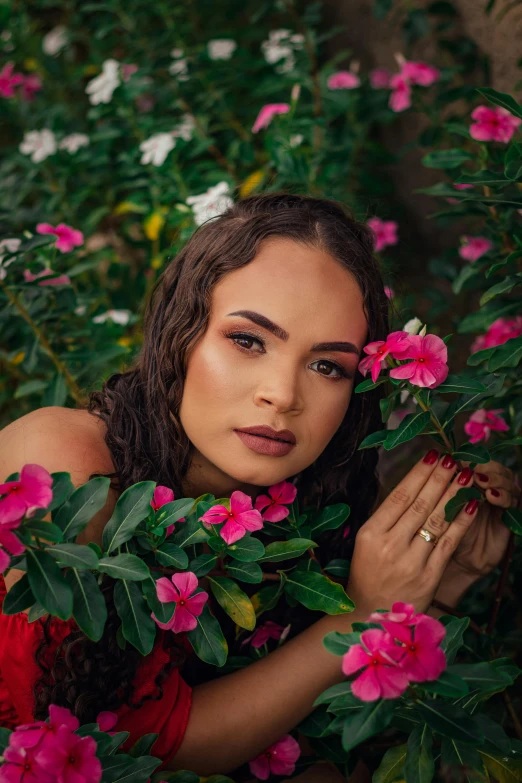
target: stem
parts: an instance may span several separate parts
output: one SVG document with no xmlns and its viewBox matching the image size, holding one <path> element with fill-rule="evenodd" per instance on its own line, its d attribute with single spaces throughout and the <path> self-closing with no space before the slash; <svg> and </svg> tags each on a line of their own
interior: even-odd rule
<svg viewBox="0 0 522 783">
<path fill-rule="evenodd" d="M 55 366 L 59 374 L 63 375 L 70 393 L 76 402 L 82 404 L 84 403 L 82 392 L 66 367 L 54 351 L 48 340 L 40 328 L 34 321 L 25 307 L 16 294 L 12 291 L 0 280 L 0 284 L 10 302 L 15 306 L 21 316 L 31 328 L 43 349 L 48 355 Z"/>
</svg>

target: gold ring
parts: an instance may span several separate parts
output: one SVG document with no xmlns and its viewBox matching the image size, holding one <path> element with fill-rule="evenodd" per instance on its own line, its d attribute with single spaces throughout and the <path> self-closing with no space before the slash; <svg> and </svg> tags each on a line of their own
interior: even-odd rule
<svg viewBox="0 0 522 783">
<path fill-rule="evenodd" d="M 421 527 L 415 533 L 420 536 L 429 543 L 431 543 L 435 546 L 438 541 L 438 536 L 434 535 L 430 531 L 426 529 Z"/>
</svg>

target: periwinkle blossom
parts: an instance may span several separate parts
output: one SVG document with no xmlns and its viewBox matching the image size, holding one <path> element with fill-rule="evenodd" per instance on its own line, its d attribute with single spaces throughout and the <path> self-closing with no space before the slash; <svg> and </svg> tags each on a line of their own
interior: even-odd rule
<svg viewBox="0 0 522 783">
<path fill-rule="evenodd" d="M 24 269 L 23 273 L 25 282 L 31 283 L 38 280 L 37 286 L 50 286 L 69 285 L 71 282 L 70 278 L 64 274 L 57 276 L 55 274 L 50 268 L 46 268 L 34 275 L 30 270 Z"/>
<path fill-rule="evenodd" d="M 470 134 L 475 140 L 488 142 L 489 141 L 495 141 L 503 143 L 508 143 L 517 129 L 520 125 L 522 120 L 514 116 L 506 109 L 502 107 L 490 107 L 482 105 L 475 108 L 471 115 L 473 122 L 469 130 Z"/>
<path fill-rule="evenodd" d="M 358 75 L 351 71 L 339 71 L 328 76 L 327 87 L 332 90 L 345 89 L 353 89 L 360 86 L 360 79 Z"/>
<path fill-rule="evenodd" d="M 40 465 L 29 463 L 23 466 L 18 480 L 13 480 L 0 484 L 0 500 L 0 525 L 20 521 L 24 515 L 30 516 L 33 511 L 39 508 L 46 508 L 52 500 L 52 478 L 48 471 Z"/>
<path fill-rule="evenodd" d="M 80 133 L 74 133 L 66 136 L 59 142 L 58 147 L 60 149 L 65 150 L 70 154 L 74 154 L 82 147 L 87 146 L 91 143 L 88 135 Z"/>
<path fill-rule="evenodd" d="M 57 25 L 42 38 L 42 49 L 44 53 L 50 56 L 55 56 L 69 43 L 69 35 L 66 27 L 62 25 Z"/>
<path fill-rule="evenodd" d="M 119 62 L 112 58 L 103 61 L 101 74 L 88 82 L 85 91 L 89 96 L 89 100 L 92 105 L 98 105 L 101 103 L 107 104 L 111 101 L 115 89 L 120 85 Z"/>
<path fill-rule="evenodd" d="M 290 482 L 284 480 L 268 488 L 268 494 L 263 494 L 258 496 L 255 501 L 254 508 L 262 513 L 262 520 L 273 523 L 281 521 L 289 515 L 290 511 L 287 506 L 293 503 L 297 494 L 297 488 Z"/>
<path fill-rule="evenodd" d="M 446 667 L 446 657 L 439 645 L 446 633 L 444 625 L 435 619 L 423 614 L 412 623 L 401 622 L 397 623 L 383 621 L 383 625 L 394 638 L 403 644 L 394 654 L 399 656 L 398 661 L 402 670 L 410 682 L 422 682 L 436 680 Z"/>
<path fill-rule="evenodd" d="M 237 47 L 237 43 L 232 39 L 213 39 L 207 42 L 207 50 L 209 58 L 213 60 L 229 60 Z"/>
<path fill-rule="evenodd" d="M 20 86 L 20 94 L 22 99 L 28 102 L 32 102 L 35 97 L 35 93 L 42 89 L 42 80 L 39 74 L 30 74 L 25 76 Z"/>
<path fill-rule="evenodd" d="M 420 61 L 407 61 L 402 56 L 398 56 L 400 67 L 400 71 L 391 77 L 389 84 L 392 90 L 389 101 L 389 105 L 392 110 L 396 112 L 403 111 L 411 106 L 412 91 L 411 90 L 412 85 L 416 85 L 425 87 L 429 86 L 439 79 L 440 75 L 440 71 L 435 67 Z"/>
<path fill-rule="evenodd" d="M 388 246 L 392 246 L 398 243 L 398 235 L 397 237 L 398 224 L 394 221 L 384 221 L 377 217 L 368 219 L 367 224 L 372 230 L 375 236 L 375 244 L 374 246 L 375 252 L 379 252 Z"/>
<path fill-rule="evenodd" d="M 413 317 L 413 318 L 407 321 L 403 328 L 404 331 L 411 335 L 418 334 L 422 328 L 423 325 L 421 320 L 417 317 Z"/>
<path fill-rule="evenodd" d="M 376 382 L 382 369 L 386 368 L 387 364 L 385 360 L 389 354 L 394 358 L 401 357 L 403 353 L 409 345 L 409 334 L 405 331 L 400 330 L 390 333 L 387 337 L 385 341 L 375 341 L 370 343 L 363 347 L 363 350 L 368 356 L 361 360 L 358 365 L 359 371 L 364 377 L 370 369 L 372 382 Z"/>
<path fill-rule="evenodd" d="M 390 80 L 392 76 L 391 72 L 384 68 L 376 68 L 369 72 L 369 77 L 370 83 L 373 89 L 379 89 L 388 88 L 390 85 Z"/>
<path fill-rule="evenodd" d="M 497 415 L 504 412 L 504 409 L 487 410 L 483 408 L 474 412 L 464 426 L 464 430 L 469 437 L 469 442 L 474 444 L 482 440 L 488 441 L 491 431 L 509 431 L 509 427 L 503 418 Z"/>
<path fill-rule="evenodd" d="M 252 128 L 252 133 L 256 133 L 262 129 L 268 127 L 275 115 L 288 113 L 290 110 L 290 105 L 287 103 L 275 103 L 273 104 L 266 104 L 260 110 Z"/>
<path fill-rule="evenodd" d="M 133 74 L 138 71 L 138 65 L 133 63 L 122 63 L 120 66 L 122 79 L 124 82 L 128 82 Z"/>
<path fill-rule="evenodd" d="M 463 243 L 459 249 L 459 256 L 465 260 L 472 262 L 476 261 L 487 252 L 493 248 L 493 243 L 486 237 L 465 235 L 462 237 Z"/>
<path fill-rule="evenodd" d="M 171 133 L 174 138 L 181 138 L 185 141 L 190 141 L 193 136 L 193 132 L 196 126 L 195 119 L 193 115 L 189 113 L 183 113 L 181 122 L 177 124 Z"/>
<path fill-rule="evenodd" d="M 293 33 L 288 28 L 269 31 L 269 38 L 261 44 L 261 48 L 266 61 L 270 64 L 280 63 L 274 70 L 280 74 L 291 72 L 295 66 L 295 49 L 302 49 L 304 41 L 304 35 L 297 33 Z"/>
<path fill-rule="evenodd" d="M 242 641 L 241 646 L 250 643 L 251 646 L 257 649 L 265 645 L 269 639 L 273 639 L 277 640 L 281 639 L 286 628 L 272 621 L 268 620 L 257 628 L 254 632 Z"/>
<path fill-rule="evenodd" d="M 252 498 L 241 491 L 234 491 L 230 498 L 230 509 L 220 504 L 214 505 L 199 518 L 207 528 L 209 525 L 225 523 L 218 533 L 229 546 L 244 537 L 247 531 L 252 532 L 263 529 L 263 520 L 260 512 L 252 507 Z"/>
<path fill-rule="evenodd" d="M 0 280 L 6 279 L 7 271 L 7 267 L 11 265 L 15 259 L 14 258 L 7 260 L 4 264 L 4 259 L 8 253 L 1 253 L 2 249 L 4 249 L 9 253 L 15 253 L 19 248 L 21 243 L 21 239 L 12 237 L 14 238 L 7 238 L 0 241 Z"/>
<path fill-rule="evenodd" d="M 522 335 L 522 315 L 518 315 L 513 318 L 505 318 L 501 317 L 495 320 L 490 326 L 484 335 L 479 335 L 471 345 L 471 353 L 501 345 L 511 339 L 518 337 Z"/>
<path fill-rule="evenodd" d="M 181 47 L 176 47 L 170 52 L 170 56 L 174 58 L 174 62 L 171 63 L 168 69 L 169 73 L 177 78 L 178 82 L 184 82 L 189 80 L 188 65 L 188 59 L 182 55 L 184 55 L 184 51 Z"/>
<path fill-rule="evenodd" d="M 222 181 L 210 188 L 204 193 L 188 197 L 185 203 L 192 208 L 196 225 L 201 225 L 208 220 L 217 217 L 225 212 L 229 207 L 233 206 L 233 199 L 228 195 L 230 188 L 229 183 Z"/>
<path fill-rule="evenodd" d="M 10 98 L 15 97 L 14 87 L 21 85 L 24 80 L 24 75 L 20 73 L 13 73 L 14 66 L 14 62 L 7 62 L 0 72 L 0 96 L 4 98 Z"/>
<path fill-rule="evenodd" d="M 398 665 L 396 659 L 397 646 L 391 635 L 381 629 L 368 629 L 361 634 L 361 644 L 352 645 L 342 659 L 342 670 L 345 675 L 350 676 L 359 672 L 358 676 L 351 682 L 352 694 L 363 701 L 375 701 L 379 699 L 390 699 L 397 698 L 402 695 L 409 685 L 408 678 Z"/>
<path fill-rule="evenodd" d="M 289 139 L 289 145 L 293 148 L 299 146 L 303 142 L 304 138 L 303 134 L 292 134 Z"/>
<path fill-rule="evenodd" d="M 70 731 L 68 727 L 64 725 L 58 729 L 55 742 L 52 747 L 39 751 L 37 755 L 37 761 L 45 772 L 55 775 L 56 783 L 100 783 L 102 775 L 102 768 L 101 761 L 96 757 L 97 744 L 93 737 L 87 736 L 80 736 Z"/>
<path fill-rule="evenodd" d="M 173 616 L 167 623 L 160 622 L 152 612 L 151 616 L 159 627 L 165 630 L 172 630 L 174 634 L 194 630 L 197 626 L 197 617 L 201 614 L 208 599 L 208 595 L 205 591 L 195 592 L 198 587 L 198 579 L 193 572 L 188 571 L 173 574 L 171 578 L 162 577 L 156 581 L 156 590 L 158 599 L 163 603 L 173 602 L 176 604 Z"/>
<path fill-rule="evenodd" d="M 416 335 L 409 335 L 407 347 L 399 358 L 403 360 L 411 359 L 412 361 L 390 370 L 390 377 L 397 379 L 408 379 L 412 385 L 428 388 L 435 388 L 445 381 L 449 372 L 447 361 L 447 346 L 441 338 L 431 333 L 424 336 Z"/>
<path fill-rule="evenodd" d="M 402 66 L 400 71 L 403 77 L 408 80 L 411 84 L 427 87 L 439 80 L 440 76 L 440 70 L 433 66 L 421 61 L 405 61 Z"/>
<path fill-rule="evenodd" d="M 19 150 L 22 154 L 31 155 L 31 159 L 34 163 L 38 163 L 44 160 L 51 155 L 55 154 L 57 150 L 57 142 L 54 132 L 48 129 L 44 129 L 40 131 L 29 131 L 24 134 L 24 138 L 19 146 Z"/>
<path fill-rule="evenodd" d="M 169 153 L 176 145 L 176 139 L 172 132 L 160 132 L 154 134 L 144 141 L 140 143 L 139 148 L 143 154 L 140 161 L 142 165 L 146 165 L 150 163 L 157 167 L 163 165 Z"/>
<path fill-rule="evenodd" d="M 389 286 L 384 286 L 384 290 L 386 297 L 390 300 L 394 299 L 395 294 L 394 290 Z"/>
<path fill-rule="evenodd" d="M 151 502 L 151 506 L 154 510 L 156 512 L 162 508 L 167 503 L 174 501 L 175 497 L 172 489 L 163 485 L 159 485 L 155 488 Z M 166 533 L 167 537 L 174 531 L 175 525 L 173 524 L 166 527 Z M 185 517 L 178 519 L 178 522 L 185 522 Z"/>
<path fill-rule="evenodd" d="M 74 247 L 81 246 L 85 240 L 82 232 L 63 223 L 59 224 L 55 227 L 47 223 L 39 223 L 36 227 L 36 232 L 43 235 L 50 234 L 58 236 L 55 246 L 60 252 L 64 253 L 72 251 Z"/>
<path fill-rule="evenodd" d="M 284 776 L 292 775 L 295 769 L 295 765 L 301 753 L 299 743 L 288 733 L 249 763 L 250 772 L 259 780 L 266 780 L 272 775 Z"/>
<path fill-rule="evenodd" d="M 92 321 L 97 324 L 104 323 L 109 320 L 116 324 L 124 326 L 128 324 L 132 314 L 131 310 L 121 309 L 111 309 L 92 318 Z"/>
</svg>

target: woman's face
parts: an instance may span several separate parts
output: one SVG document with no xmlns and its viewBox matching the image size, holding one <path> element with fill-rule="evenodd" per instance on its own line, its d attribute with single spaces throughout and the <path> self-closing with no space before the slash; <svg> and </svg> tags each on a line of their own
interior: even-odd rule
<svg viewBox="0 0 522 783">
<path fill-rule="evenodd" d="M 207 491 L 222 498 L 238 488 L 253 496 L 261 489 L 295 475 L 313 463 L 323 451 L 342 422 L 351 399 L 355 373 L 367 333 L 362 294 L 353 277 L 327 253 L 283 238 L 275 238 L 264 243 L 259 253 L 251 263 L 226 275 L 214 288 L 208 328 L 190 353 L 180 413 L 181 424 L 194 447 L 192 461 L 185 480 L 184 493 L 194 497 Z M 290 430 L 295 437 L 295 444 L 286 455 L 259 453 L 248 446 L 268 444 L 266 440 L 238 435 L 236 430 L 265 424 L 277 431 Z M 278 327 L 278 335 L 241 314 L 237 311 L 248 311 L 268 319 Z M 337 347 L 313 349 L 315 343 L 345 343 Z"/>
</svg>

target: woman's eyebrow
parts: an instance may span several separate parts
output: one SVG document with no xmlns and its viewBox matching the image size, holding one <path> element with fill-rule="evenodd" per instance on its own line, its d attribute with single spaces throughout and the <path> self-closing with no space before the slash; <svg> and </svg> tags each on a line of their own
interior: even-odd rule
<svg viewBox="0 0 522 783">
<path fill-rule="evenodd" d="M 241 316 L 266 329 L 283 341 L 288 341 L 289 337 L 289 333 L 281 327 L 277 325 L 265 316 L 254 311 L 246 310 L 242 310 L 227 314 L 230 316 Z M 317 343 L 312 346 L 311 351 L 337 351 L 347 353 L 352 353 L 358 356 L 361 354 L 359 350 L 352 342 L 327 342 Z"/>
</svg>

